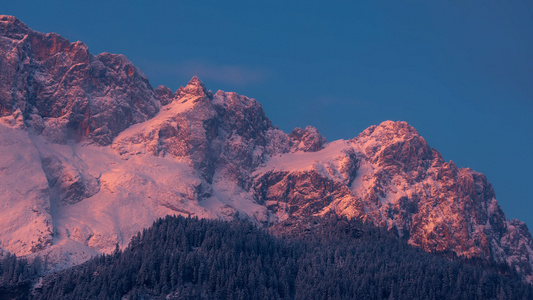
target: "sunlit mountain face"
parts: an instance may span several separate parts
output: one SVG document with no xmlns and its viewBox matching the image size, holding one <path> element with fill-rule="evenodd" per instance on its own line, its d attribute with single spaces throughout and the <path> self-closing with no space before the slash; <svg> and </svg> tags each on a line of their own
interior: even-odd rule
<svg viewBox="0 0 533 300">
<path fill-rule="evenodd" d="M 46 258 L 48 266 L 53 269 L 62 269 L 79 264 L 98 254 L 110 253 L 129 244 L 132 238 L 159 218 L 169 215 L 193 216 L 201 219 L 246 220 L 263 229 L 331 215 L 375 226 L 420 249 L 508 265 L 527 281 L 533 281 L 533 241 L 526 225 L 519 220 L 507 220 L 496 199 L 493 188 L 484 175 L 445 161 L 412 126 L 402 121 L 387 121 L 371 126 L 352 139 L 327 142 L 315 127 L 297 128 L 289 133 L 282 132 L 269 120 L 258 101 L 233 92 L 211 91 L 196 76 L 175 92 L 163 86 L 153 89 L 146 76 L 123 55 L 104 53 L 94 56 L 83 43 L 69 41 L 54 33 L 45 34 L 34 31 L 13 16 L 0 16 L 0 206 L 0 249 L 3 255 Z"/>
</svg>

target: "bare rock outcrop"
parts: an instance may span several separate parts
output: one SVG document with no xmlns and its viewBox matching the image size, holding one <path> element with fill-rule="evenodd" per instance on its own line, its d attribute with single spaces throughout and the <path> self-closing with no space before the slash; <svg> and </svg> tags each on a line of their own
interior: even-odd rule
<svg viewBox="0 0 533 300">
<path fill-rule="evenodd" d="M 80 141 L 84 139 L 102 145 L 109 145 L 116 135 L 131 125 L 147 120 L 158 112 L 160 104 L 145 75 L 123 55 L 104 53 L 95 56 L 89 53 L 87 46 L 80 41 L 72 43 L 55 33 L 44 34 L 30 29 L 20 21 L 11 16 L 0 16 L 0 51 L 2 59 L 0 61 L 0 116 L 10 115 L 19 109 L 22 113 L 26 126 L 34 133 L 43 135 L 57 143 L 65 143 L 69 140 Z"/>
<path fill-rule="evenodd" d="M 78 263 L 99 252 L 112 251 L 116 243 L 126 245 L 131 237 L 158 218 L 173 213 L 210 218 L 246 217 L 263 226 L 294 219 L 338 215 L 361 219 L 391 230 L 411 244 L 430 252 L 452 252 L 460 256 L 480 258 L 509 264 L 526 279 L 533 283 L 533 239 L 525 224 L 516 220 L 508 221 L 497 202 L 493 188 L 483 174 L 445 162 L 438 151 L 430 147 L 414 128 L 405 122 L 386 121 L 379 125 L 370 127 L 353 139 L 327 142 L 315 127 L 297 128 L 288 134 L 273 126 L 257 100 L 222 90 L 213 94 L 196 76 L 175 92 L 164 86 L 153 89 L 144 74 L 123 55 L 104 53 L 93 56 L 82 42 L 71 42 L 54 33 L 43 34 L 32 30 L 14 17 L 0 15 L 0 153 L 3 157 L 0 167 L 0 251 L 26 255 L 42 253 L 71 264 Z M 79 256 L 71 259 L 71 252 Z"/>
</svg>

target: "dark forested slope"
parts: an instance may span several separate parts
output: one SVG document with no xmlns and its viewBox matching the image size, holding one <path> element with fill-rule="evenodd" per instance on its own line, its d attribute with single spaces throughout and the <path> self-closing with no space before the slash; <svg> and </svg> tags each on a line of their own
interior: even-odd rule
<svg viewBox="0 0 533 300">
<path fill-rule="evenodd" d="M 124 251 L 95 258 L 84 264 L 46 277 L 31 298 L 40 299 L 151 299 L 384 299 L 531 299 L 533 293 L 531 285 L 522 283 L 517 275 L 505 266 L 478 266 L 429 254 L 408 245 L 388 232 L 345 219 L 329 218 L 282 224 L 270 229 L 275 235 L 245 222 L 227 222 L 178 217 L 166 217 L 155 222 L 153 226 L 135 237 Z M 284 235 L 283 228 L 289 228 L 293 235 Z"/>
</svg>

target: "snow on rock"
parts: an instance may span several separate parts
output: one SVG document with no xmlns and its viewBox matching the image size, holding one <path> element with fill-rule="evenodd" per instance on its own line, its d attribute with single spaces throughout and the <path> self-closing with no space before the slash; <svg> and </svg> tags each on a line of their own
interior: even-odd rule
<svg viewBox="0 0 533 300">
<path fill-rule="evenodd" d="M 159 85 L 154 91 L 154 92 L 160 101 L 161 105 L 163 106 L 168 104 L 173 100 L 174 96 L 174 94 L 171 89 L 165 86 Z"/>
<path fill-rule="evenodd" d="M 282 154 L 273 157 L 253 173 L 255 179 L 254 188 L 259 197 L 271 211 L 275 213 L 280 221 L 293 216 L 313 215 L 322 214 L 329 210 L 333 210 L 339 213 L 349 209 L 354 215 L 363 213 L 360 203 L 352 194 L 348 187 L 356 177 L 357 160 L 352 148 L 343 139 L 328 144 L 321 150 L 314 152 L 298 152 Z M 341 201 L 350 204 L 338 206 Z"/>
<path fill-rule="evenodd" d="M 516 221 L 509 223 L 497 203 L 492 187 L 484 175 L 469 169 L 460 169 L 452 162 L 444 162 L 441 155 L 435 150 L 430 148 L 417 131 L 405 122 L 386 121 L 377 126 L 372 126 L 350 141 L 336 141 L 325 145 L 324 149 L 311 153 L 287 153 L 274 156 L 254 172 L 254 187 L 260 200 L 280 219 L 323 214 L 333 211 L 340 215 L 369 221 L 397 232 L 399 237 L 407 239 L 410 244 L 431 252 L 443 252 L 450 251 L 465 257 L 477 257 L 510 264 L 531 281 L 533 261 L 531 254 L 532 237 L 525 226 Z"/>
<path fill-rule="evenodd" d="M 72 43 L 58 35 L 34 32 L 14 17 L 0 15 L 0 152 L 3 158 L 0 164 L 0 253 L 10 252 L 30 257 L 41 254 L 59 269 L 78 264 L 99 253 L 110 253 L 118 245 L 124 248 L 134 234 L 151 225 L 154 220 L 169 214 L 189 215 L 204 218 L 245 218 L 263 226 L 291 218 L 336 214 L 365 220 L 394 231 L 411 244 L 428 251 L 452 252 L 465 257 L 476 257 L 510 264 L 528 280 L 533 282 L 533 239 L 524 223 L 506 219 L 485 176 L 472 170 L 459 168 L 452 162 L 446 162 L 408 123 L 387 121 L 367 129 L 354 139 L 327 142 L 314 127 L 296 128 L 289 135 L 273 126 L 256 100 L 235 93 L 219 91 L 213 94 L 196 76 L 174 93 L 163 85 L 153 90 L 144 74 L 122 55 L 104 53 L 94 56 L 82 42 Z"/>
<path fill-rule="evenodd" d="M 97 193 L 100 189 L 99 179 L 83 171 L 84 168 L 78 165 L 84 163 L 79 160 L 72 160 L 68 157 L 59 157 L 53 152 L 41 148 L 41 160 L 43 171 L 45 172 L 52 195 L 59 204 L 70 204 L 75 203 L 92 196 Z"/>
<path fill-rule="evenodd" d="M 122 55 L 104 53 L 94 56 L 88 52 L 88 47 L 81 42 L 71 43 L 64 38 L 54 33 L 45 34 L 33 31 L 13 16 L 0 16 L 0 51 L 2 59 L 0 63 L 0 116 L 7 116 L 20 109 L 26 124 L 35 134 L 41 134 L 58 143 L 65 143 L 70 139 L 78 141 L 85 139 L 103 145 L 108 145 L 117 134 L 132 124 L 144 121 L 153 116 L 159 109 L 160 104 L 145 75 L 126 58 Z"/>
<path fill-rule="evenodd" d="M 190 165 L 190 161 L 158 157 L 146 154 L 125 158 L 108 147 L 74 144 L 67 145 L 53 144 L 39 137 L 35 137 L 34 145 L 43 153 L 53 153 L 60 158 L 63 170 L 75 170 L 76 174 L 97 179 L 99 187 L 92 195 L 81 189 L 72 190 L 82 200 L 65 202 L 60 194 L 52 194 L 52 204 L 51 211 L 54 227 L 54 243 L 43 253 L 59 261 L 53 261 L 59 266 L 67 266 L 80 263 L 96 253 L 110 253 L 117 243 L 122 247 L 127 245 L 132 236 L 144 228 L 149 227 L 155 219 L 171 214 L 198 216 L 202 218 L 216 218 L 216 214 L 203 208 L 198 201 L 202 181 L 199 175 Z M 54 184 L 49 189 L 54 192 Z M 76 186 L 75 182 L 70 183 Z"/>
<path fill-rule="evenodd" d="M 319 133 L 317 129 L 311 126 L 307 126 L 306 129 L 296 128 L 288 135 L 292 140 L 292 151 L 305 151 L 309 152 L 313 151 L 317 151 L 323 148 L 323 146 L 326 142 L 326 139 Z"/>
<path fill-rule="evenodd" d="M 533 282 L 533 266 L 531 263 L 533 260 L 533 242 L 531 238 L 523 238 L 526 237 L 532 237 L 525 223 L 515 219 L 512 220 L 506 220 L 504 225 L 506 230 L 502 236 L 501 243 L 497 248 L 499 261 L 508 263 L 510 265 L 515 267 L 520 274 L 525 274 L 526 279 L 530 282 Z"/>
<path fill-rule="evenodd" d="M 2 230 L 0 236 L 0 248 L 19 255 L 25 255 L 39 251 L 52 244 L 52 218 L 50 214 L 50 196 L 46 177 L 41 167 L 38 150 L 33 145 L 27 132 L 18 128 L 10 127 L 0 123 L 0 152 L 2 156 L 0 163 L 0 226 Z"/>
<path fill-rule="evenodd" d="M 185 87 L 180 87 L 175 94 L 174 99 L 167 105 L 152 119 L 132 126 L 119 135 L 113 143 L 113 149 L 124 155 L 133 155 L 143 153 L 159 156 L 186 157 L 190 158 L 195 168 L 203 175 L 207 182 L 211 182 L 216 171 L 221 169 L 230 176 L 241 179 L 251 170 L 266 160 L 270 155 L 299 150 L 314 151 L 322 147 L 325 140 L 316 129 L 309 127 L 304 130 L 296 129 L 297 134 L 288 135 L 273 127 L 271 122 L 266 116 L 261 106 L 256 100 L 233 93 L 219 91 L 213 95 L 195 75 Z"/>
</svg>

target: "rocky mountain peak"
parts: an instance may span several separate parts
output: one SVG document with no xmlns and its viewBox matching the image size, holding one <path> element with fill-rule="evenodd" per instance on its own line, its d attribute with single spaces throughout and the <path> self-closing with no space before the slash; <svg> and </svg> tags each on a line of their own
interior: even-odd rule
<svg viewBox="0 0 533 300">
<path fill-rule="evenodd" d="M 19 40 L 21 39 L 32 30 L 22 22 L 13 16 L 5 15 L 0 15 L 0 36 L 3 36 Z"/>
<path fill-rule="evenodd" d="M 321 135 L 319 131 L 315 127 L 311 126 L 307 126 L 304 130 L 298 127 L 293 130 L 289 135 L 291 139 L 293 151 L 298 151 L 313 152 L 321 150 L 326 143 L 326 138 Z"/>
<path fill-rule="evenodd" d="M 0 56 L 2 60 L 0 67 L 0 115 L 7 116 L 21 110 L 24 119 L 24 123 L 28 130 L 34 134 L 46 136 L 53 143 L 66 143 L 70 140 L 77 141 L 84 140 L 102 145 L 109 145 L 116 135 L 131 125 L 144 121 L 153 116 L 159 111 L 160 104 L 145 75 L 123 55 L 104 53 L 95 56 L 89 53 L 87 46 L 81 42 L 72 43 L 54 32 L 46 34 L 33 31 L 14 17 L 2 16 L 0 20 Z"/>
<path fill-rule="evenodd" d="M 0 211 L 0 249 L 22 255 L 37 252 L 57 254 L 56 261 L 81 262 L 97 252 L 111 252 L 117 243 L 127 245 L 129 238 L 157 218 L 170 214 L 181 214 L 209 218 L 248 217 L 264 225 L 291 218 L 318 216 L 333 212 L 351 218 L 360 218 L 395 231 L 412 244 L 428 251 L 450 251 L 464 257 L 475 257 L 508 263 L 533 283 L 533 241 L 525 224 L 518 221 L 507 221 L 496 200 L 493 189 L 482 174 L 448 163 L 406 122 L 387 121 L 367 129 L 350 141 L 339 140 L 328 143 L 315 127 L 298 128 L 287 134 L 272 125 L 258 101 L 232 92 L 218 91 L 215 95 L 195 76 L 175 93 L 163 85 L 153 90 L 145 75 L 123 55 L 104 53 L 94 56 L 82 42 L 71 43 L 55 33 L 45 34 L 33 31 L 13 17 L 1 16 L 0 21 L 0 168 L 0 200 L 6 203 Z M 71 260 L 68 255 L 80 255 Z"/>
<path fill-rule="evenodd" d="M 190 96 L 199 97 L 205 97 L 212 98 L 213 96 L 212 92 L 208 90 L 203 82 L 195 75 L 191 79 L 185 87 L 181 87 L 176 91 L 175 95 L 176 99 L 178 97 Z"/>
<path fill-rule="evenodd" d="M 429 165 L 431 160 L 436 159 L 441 159 L 440 154 L 429 147 L 427 143 L 412 126 L 403 121 L 386 121 L 377 126 L 372 126 L 362 132 L 358 137 L 353 140 L 373 163 L 380 165 L 397 165 L 404 169 L 412 169 L 423 165 L 426 169 Z"/>
<path fill-rule="evenodd" d="M 393 121 L 387 120 L 378 125 L 374 125 L 361 132 L 357 138 L 363 140 L 371 140 L 369 139 L 385 142 L 393 142 L 410 139 L 414 137 L 418 137 L 420 136 L 416 129 L 404 121 Z"/>
<path fill-rule="evenodd" d="M 188 83 L 187 86 L 197 86 L 201 87 L 205 89 L 205 84 L 195 75 L 193 75 L 193 76 Z"/>
</svg>

